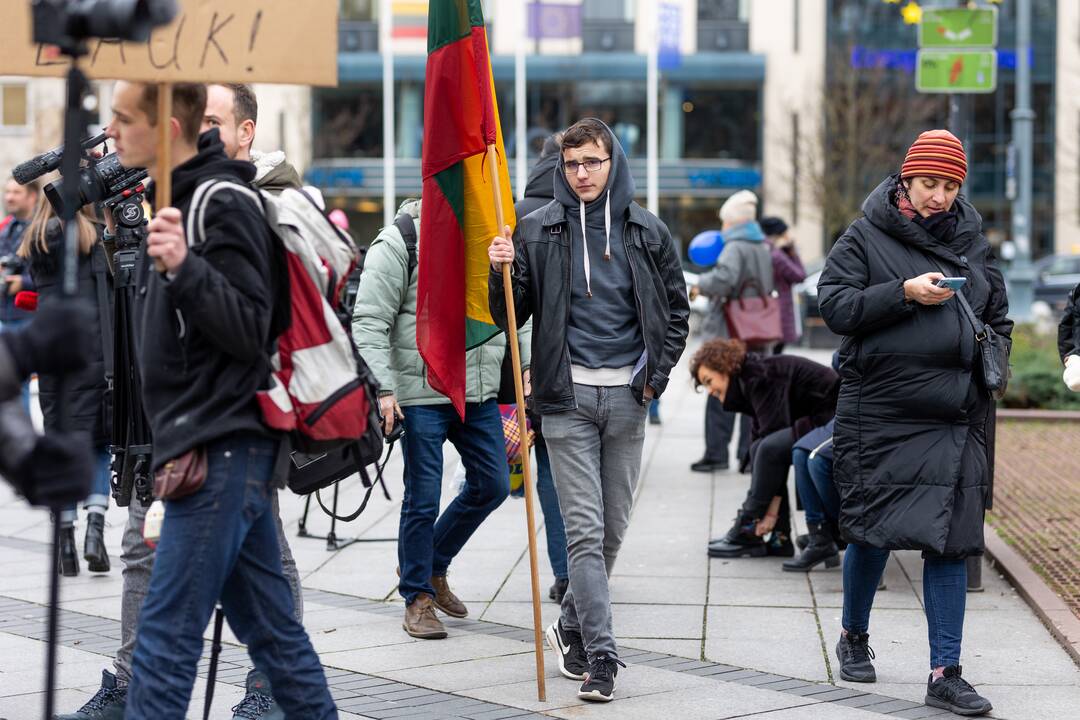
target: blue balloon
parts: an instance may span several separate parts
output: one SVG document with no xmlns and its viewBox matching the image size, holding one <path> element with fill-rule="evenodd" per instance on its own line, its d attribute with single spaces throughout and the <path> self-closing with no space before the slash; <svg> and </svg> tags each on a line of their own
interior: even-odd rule
<svg viewBox="0 0 1080 720">
<path fill-rule="evenodd" d="M 699 233 L 688 245 L 688 258 L 697 265 L 708 267 L 715 265 L 724 247 L 724 240 L 721 232 L 716 230 L 710 230 Z"/>
</svg>

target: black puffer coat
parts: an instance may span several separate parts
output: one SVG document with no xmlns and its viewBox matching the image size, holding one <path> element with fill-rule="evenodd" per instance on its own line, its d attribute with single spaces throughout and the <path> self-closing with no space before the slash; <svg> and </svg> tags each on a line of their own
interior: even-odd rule
<svg viewBox="0 0 1080 720">
<path fill-rule="evenodd" d="M 89 349 L 88 364 L 81 370 L 68 376 L 65 392 L 69 402 L 70 424 L 68 429 L 89 433 L 95 445 L 109 444 L 111 433 L 111 413 L 106 402 L 106 383 L 101 321 L 112 323 L 113 288 L 103 247 L 100 242 L 94 245 L 89 256 L 79 256 L 77 299 L 96 311 L 90 314 L 89 336 L 93 341 Z M 34 250 L 30 257 L 30 270 L 39 295 L 39 306 L 44 306 L 60 298 L 62 287 L 60 263 L 64 250 L 64 240 L 60 222 L 54 218 L 47 226 L 46 240 L 49 250 L 48 254 Z M 58 377 L 44 374 L 39 376 L 39 397 L 46 431 L 53 431 L 57 428 L 59 409 L 57 391 Z M 98 284 L 103 284 L 105 307 L 99 305 Z"/>
<path fill-rule="evenodd" d="M 886 549 L 920 549 L 932 554 L 960 557 L 983 551 L 983 516 L 991 495 L 986 428 L 994 407 L 977 371 L 974 333 L 955 298 L 935 307 L 905 301 L 903 281 L 932 271 L 969 278 L 963 290 L 975 312 L 1005 338 L 1012 337 L 1003 277 L 995 267 L 991 248 L 981 233 L 981 216 L 960 196 L 953 206 L 959 220 L 948 247 L 898 211 L 893 197 L 898 177 L 887 178 L 863 203 L 864 218 L 856 219 L 830 252 L 819 283 L 820 312 L 830 329 L 843 336 L 840 373 L 842 381 L 836 416 L 834 473 L 842 499 L 840 522 L 845 537 L 851 541 Z"/>
</svg>

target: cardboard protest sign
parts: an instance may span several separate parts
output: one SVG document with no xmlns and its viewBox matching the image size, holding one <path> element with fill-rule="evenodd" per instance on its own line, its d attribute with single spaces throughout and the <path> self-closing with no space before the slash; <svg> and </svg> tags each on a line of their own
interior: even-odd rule
<svg viewBox="0 0 1080 720">
<path fill-rule="evenodd" d="M 180 11 L 172 24 L 156 30 L 147 44 L 93 39 L 88 42 L 88 54 L 79 65 L 90 78 L 156 82 L 262 82 L 332 86 L 337 85 L 337 0 L 179 0 Z M 33 43 L 30 0 L 4 0 L 0 5 L 0 27 L 5 29 L 4 49 L 0 53 L 0 75 L 63 77 L 70 63 L 52 48 Z"/>
</svg>

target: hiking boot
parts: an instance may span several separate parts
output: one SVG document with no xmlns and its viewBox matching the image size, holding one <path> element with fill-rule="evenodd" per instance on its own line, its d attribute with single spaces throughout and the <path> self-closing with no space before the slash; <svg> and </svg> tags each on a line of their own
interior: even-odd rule
<svg viewBox="0 0 1080 720">
<path fill-rule="evenodd" d="M 406 607 L 403 628 L 410 636 L 420 639 L 442 639 L 447 637 L 446 629 L 435 613 L 432 597 L 426 593 L 419 593 L 411 604 Z"/>
<path fill-rule="evenodd" d="M 767 555 L 773 557 L 785 557 L 790 558 L 795 556 L 795 549 L 790 537 L 787 533 L 773 531 L 769 539 L 765 544 Z"/>
<path fill-rule="evenodd" d="M 868 633 L 848 633 L 842 635 L 836 647 L 836 653 L 840 666 L 839 674 L 842 679 L 852 682 L 876 683 L 876 672 L 871 661 L 875 656 L 868 643 Z"/>
<path fill-rule="evenodd" d="M 832 539 L 819 524 L 808 524 L 809 534 L 809 541 L 798 557 L 783 563 L 782 568 L 786 571 L 797 572 L 795 571 L 808 572 L 819 564 L 824 563 L 827 569 L 838 566 L 840 562 L 838 549 Z"/>
<path fill-rule="evenodd" d="M 103 513 L 89 513 L 84 544 L 84 558 L 88 563 L 88 569 L 92 572 L 105 573 L 110 571 L 110 563 L 103 536 L 105 519 Z"/>
<path fill-rule="evenodd" d="M 695 472 L 708 473 L 719 471 L 725 471 L 729 469 L 729 464 L 727 460 L 711 460 L 707 458 L 703 458 L 691 465 L 691 470 Z"/>
<path fill-rule="evenodd" d="M 450 616 L 456 618 L 464 618 L 468 615 L 468 611 L 465 605 L 449 588 L 446 576 L 433 576 L 429 579 L 436 592 L 433 602 L 437 609 Z"/>
<path fill-rule="evenodd" d="M 943 677 L 935 681 L 931 672 L 928 680 L 925 704 L 932 707 L 948 710 L 958 715 L 973 716 L 986 714 L 993 709 L 989 700 L 980 696 L 968 682 L 961 677 L 962 668 L 958 665 L 953 665 L 945 668 Z"/>
<path fill-rule="evenodd" d="M 564 677 L 575 680 L 585 680 L 585 675 L 589 666 L 580 631 L 572 631 L 564 629 L 560 620 L 548 628 L 545 634 L 548 645 L 556 652 L 560 672 Z"/>
<path fill-rule="evenodd" d="M 270 681 L 262 671 L 254 670 L 248 674 L 246 683 L 247 693 L 241 702 L 232 708 L 233 720 L 285 720 L 285 714 L 273 698 Z"/>
<path fill-rule="evenodd" d="M 76 713 L 54 716 L 54 720 L 123 720 L 125 712 L 127 686 L 118 686 L 116 676 L 107 670 L 103 670 L 101 686 L 96 694 Z"/>
<path fill-rule="evenodd" d="M 623 663 L 616 658 L 612 658 L 605 655 L 597 657 L 590 662 L 585 676 L 585 680 L 578 691 L 578 697 L 585 700 L 603 702 L 608 702 L 613 699 L 616 686 L 616 677 L 619 666 L 626 667 Z"/>
<path fill-rule="evenodd" d="M 549 590 L 549 598 L 557 603 L 561 604 L 562 600 L 566 593 L 568 588 L 569 582 L 568 578 L 557 578 Z"/>
<path fill-rule="evenodd" d="M 69 526 L 60 528 L 60 551 L 58 572 L 63 576 L 70 577 L 77 576 L 80 570 L 73 526 Z"/>
<path fill-rule="evenodd" d="M 718 558 L 764 557 L 768 552 L 767 548 L 763 539 L 755 534 L 756 521 L 751 516 L 741 512 L 737 517 L 733 526 L 724 537 L 710 542 L 708 546 L 708 556 Z"/>
</svg>

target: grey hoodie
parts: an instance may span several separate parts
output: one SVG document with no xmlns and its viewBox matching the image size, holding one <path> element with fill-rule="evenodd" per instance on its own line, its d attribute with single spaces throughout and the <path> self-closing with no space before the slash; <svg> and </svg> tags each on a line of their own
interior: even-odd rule
<svg viewBox="0 0 1080 720">
<path fill-rule="evenodd" d="M 571 235 L 571 292 L 567 338 L 572 365 L 589 369 L 612 369 L 635 368 L 642 362 L 645 348 L 635 297 L 632 271 L 623 241 L 626 213 L 634 197 L 635 187 L 623 149 L 614 134 L 608 129 L 612 147 L 608 181 L 604 191 L 596 200 L 586 204 L 577 196 L 566 176 L 561 154 L 555 172 L 554 185 L 555 197 L 565 208 Z"/>
</svg>

